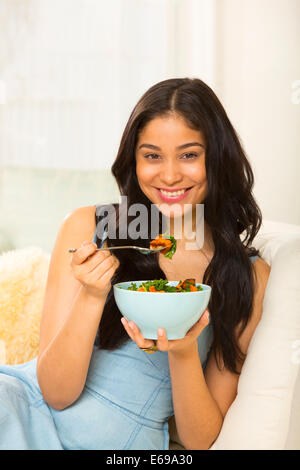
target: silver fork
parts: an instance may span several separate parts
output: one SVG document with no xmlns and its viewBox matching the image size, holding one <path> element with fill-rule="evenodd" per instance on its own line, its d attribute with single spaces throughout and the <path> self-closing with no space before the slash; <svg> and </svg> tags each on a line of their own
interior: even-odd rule
<svg viewBox="0 0 300 470">
<path fill-rule="evenodd" d="M 161 247 L 156 249 L 146 248 L 135 246 L 116 246 L 112 247 L 102 248 L 98 248 L 94 251 L 112 250 L 123 249 L 133 249 L 137 250 L 141 253 L 146 255 L 162 251 L 163 250 L 167 248 L 165 247 Z M 77 248 L 70 248 L 68 251 L 71 253 L 76 252 Z"/>
</svg>

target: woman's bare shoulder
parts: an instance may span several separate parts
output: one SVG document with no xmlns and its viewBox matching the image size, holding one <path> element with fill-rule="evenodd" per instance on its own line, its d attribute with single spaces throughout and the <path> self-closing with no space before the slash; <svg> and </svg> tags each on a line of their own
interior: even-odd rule
<svg viewBox="0 0 300 470">
<path fill-rule="evenodd" d="M 66 215 L 60 227 L 52 250 L 44 299 L 40 333 L 39 358 L 42 356 L 43 352 L 65 321 L 76 296 L 81 286 L 80 282 L 75 278 L 70 265 L 71 256 L 68 250 L 74 247 L 80 247 L 83 241 L 92 240 L 95 229 L 95 206 L 85 206 L 74 209 Z"/>
<path fill-rule="evenodd" d="M 92 205 L 88 206 L 81 206 L 74 209 L 65 216 L 65 220 L 71 217 L 74 220 L 80 219 L 88 217 L 92 214 L 95 216 L 95 214 L 97 206 L 95 205 Z"/>
<path fill-rule="evenodd" d="M 270 265 L 262 258 L 258 258 L 254 261 L 253 265 L 254 273 L 255 273 L 254 280 L 254 295 L 255 295 L 257 299 L 263 300 L 264 295 L 268 281 L 271 269 Z"/>
<path fill-rule="evenodd" d="M 92 238 L 96 229 L 96 223 L 95 214 L 97 206 L 81 206 L 74 209 L 66 215 L 63 222 L 67 225 L 72 226 L 73 229 L 77 227 L 81 231 L 84 226 L 85 232 L 88 231 L 89 233 L 90 231 Z"/>
</svg>

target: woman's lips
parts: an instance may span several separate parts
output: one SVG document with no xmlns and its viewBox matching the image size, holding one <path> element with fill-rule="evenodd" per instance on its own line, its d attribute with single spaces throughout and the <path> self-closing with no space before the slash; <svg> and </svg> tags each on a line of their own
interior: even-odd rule
<svg viewBox="0 0 300 470">
<path fill-rule="evenodd" d="M 161 192 L 160 189 L 156 188 L 156 189 L 161 200 L 165 202 L 178 202 L 184 199 L 189 193 L 192 188 L 188 188 L 184 193 L 176 196 L 169 196 Z"/>
</svg>

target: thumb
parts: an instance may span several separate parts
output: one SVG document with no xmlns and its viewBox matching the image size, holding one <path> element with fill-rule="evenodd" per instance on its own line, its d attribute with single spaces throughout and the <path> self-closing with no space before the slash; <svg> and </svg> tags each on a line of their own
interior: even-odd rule
<svg viewBox="0 0 300 470">
<path fill-rule="evenodd" d="M 210 314 L 208 310 L 206 309 L 203 313 L 201 317 L 200 318 L 199 323 L 201 323 L 201 324 L 206 326 L 210 321 Z"/>
<path fill-rule="evenodd" d="M 189 331 L 188 333 L 195 335 L 198 337 L 207 325 L 209 324 L 210 320 L 210 315 L 208 310 L 205 310 L 199 319 L 192 327 Z"/>
</svg>

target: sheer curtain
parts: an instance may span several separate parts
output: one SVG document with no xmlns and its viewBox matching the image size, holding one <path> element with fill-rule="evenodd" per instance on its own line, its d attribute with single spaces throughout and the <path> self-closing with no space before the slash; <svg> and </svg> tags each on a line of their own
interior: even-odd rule
<svg viewBox="0 0 300 470">
<path fill-rule="evenodd" d="M 114 160 L 125 124 L 133 107 L 141 95 L 153 84 L 167 78 L 193 76 L 201 78 L 213 87 L 215 78 L 214 49 L 214 16 L 215 0 L 112 0 L 108 2 L 96 0 L 0 0 L 0 145 L 1 165 L 39 167 L 92 169 L 97 168 L 109 168 Z"/>
</svg>

